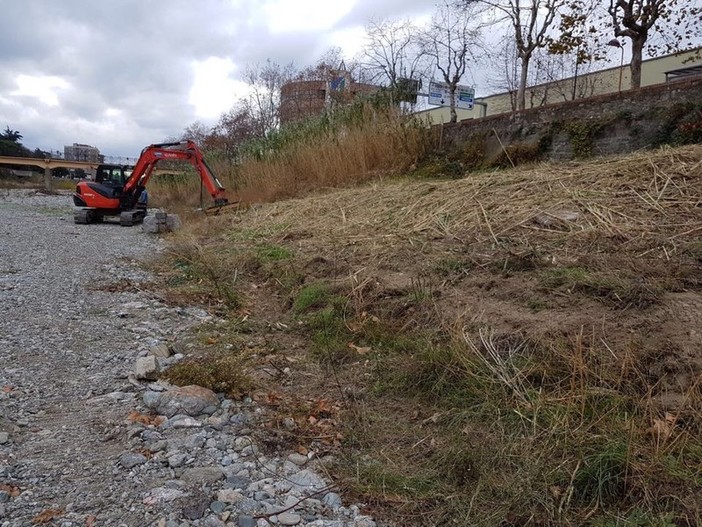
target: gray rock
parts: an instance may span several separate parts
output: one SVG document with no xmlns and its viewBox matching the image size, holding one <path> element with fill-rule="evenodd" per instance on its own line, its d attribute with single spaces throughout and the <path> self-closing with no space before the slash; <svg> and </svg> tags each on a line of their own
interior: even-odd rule
<svg viewBox="0 0 702 527">
<path fill-rule="evenodd" d="M 182 513 L 185 518 L 189 520 L 197 520 L 202 518 L 207 510 L 209 505 L 208 501 L 202 498 L 191 500 L 184 506 L 183 505 Z"/>
<path fill-rule="evenodd" d="M 181 228 L 181 220 L 177 214 L 168 214 L 166 218 L 166 224 L 168 232 L 175 232 Z"/>
<path fill-rule="evenodd" d="M 249 478 L 241 476 L 235 475 L 226 477 L 226 485 L 233 489 L 246 489 L 250 485 L 251 481 Z"/>
<path fill-rule="evenodd" d="M 137 358 L 134 374 L 137 379 L 152 380 L 157 379 L 160 368 L 156 358 L 157 357 L 151 356 Z"/>
<path fill-rule="evenodd" d="M 240 452 L 242 457 L 246 457 L 256 455 L 259 451 L 257 446 L 252 444 L 245 447 Z"/>
<path fill-rule="evenodd" d="M 150 390 L 146 390 L 142 396 L 142 399 L 145 406 L 152 409 L 157 407 L 161 396 L 160 392 Z"/>
<path fill-rule="evenodd" d="M 307 456 L 302 455 L 297 453 L 293 453 L 288 456 L 288 460 L 295 464 L 295 465 L 302 466 L 306 464 L 308 460 Z"/>
<path fill-rule="evenodd" d="M 169 214 L 159 211 L 151 215 L 147 215 L 143 220 L 142 225 L 142 232 L 154 234 L 178 231 L 181 227 L 181 222 L 179 216 L 176 214 Z"/>
<path fill-rule="evenodd" d="M 149 355 L 151 355 L 160 358 L 169 358 L 172 354 L 170 348 L 165 344 L 159 344 L 152 347 L 149 351 Z"/>
<path fill-rule="evenodd" d="M 225 509 L 226 508 L 226 504 L 224 502 L 216 500 L 216 501 L 211 502 L 209 507 L 211 511 L 217 514 L 221 514 Z"/>
<path fill-rule="evenodd" d="M 324 495 L 322 499 L 322 503 L 334 511 L 338 510 L 343 504 L 340 496 L 337 493 L 331 492 Z"/>
<path fill-rule="evenodd" d="M 285 512 L 277 515 L 278 521 L 281 525 L 287 526 L 291 526 L 298 525 L 302 519 L 300 515 L 293 513 Z"/>
<path fill-rule="evenodd" d="M 326 485 L 325 481 L 317 474 L 309 470 L 303 470 L 290 476 L 288 480 L 297 490 L 308 491 L 315 491 L 323 489 Z"/>
<path fill-rule="evenodd" d="M 184 429 L 189 428 L 202 428 L 202 423 L 196 419 L 192 417 L 185 415 L 178 415 L 169 420 L 168 424 L 168 428 Z"/>
<path fill-rule="evenodd" d="M 249 423 L 249 419 L 246 415 L 242 413 L 232 415 L 229 419 L 229 421 L 232 425 L 239 426 L 243 426 Z"/>
<path fill-rule="evenodd" d="M 180 467 L 184 465 L 188 455 L 182 453 L 178 453 L 168 457 L 168 465 L 172 468 L 176 468 Z"/>
<path fill-rule="evenodd" d="M 150 498 L 149 501 L 154 503 L 159 502 L 165 503 L 173 501 L 186 495 L 184 492 L 178 489 L 162 487 L 158 487 L 151 490 L 147 498 Z"/>
<path fill-rule="evenodd" d="M 211 484 L 225 478 L 221 469 L 217 467 L 193 467 L 185 470 L 180 478 L 186 482 L 195 485 Z"/>
<path fill-rule="evenodd" d="M 129 452 L 126 452 L 121 455 L 119 459 L 119 463 L 126 469 L 130 469 L 136 466 L 141 465 L 147 462 L 147 458 L 142 454 Z"/>
<path fill-rule="evenodd" d="M 193 385 L 189 386 L 172 388 L 161 394 L 154 409 L 159 413 L 171 417 L 179 413 L 195 417 L 202 414 L 204 409 L 215 408 L 219 408 L 219 400 L 214 392 L 208 389 L 198 386 Z"/>
<path fill-rule="evenodd" d="M 226 524 L 222 521 L 216 516 L 214 515 L 210 515 L 202 521 L 202 526 L 205 527 L 226 527 Z"/>
<path fill-rule="evenodd" d="M 254 444 L 251 438 L 244 436 L 240 436 L 235 439 L 233 447 L 235 451 L 240 452 L 245 448 Z"/>
<path fill-rule="evenodd" d="M 233 489 L 223 489 L 216 492 L 217 500 L 229 504 L 235 504 L 240 502 L 245 499 L 245 496 L 239 492 Z"/>
<path fill-rule="evenodd" d="M 154 453 L 163 451 L 167 449 L 168 447 L 168 442 L 165 440 L 161 440 L 155 442 L 148 447 L 150 452 Z"/>
<path fill-rule="evenodd" d="M 0 490 L 0 503 L 6 503 L 10 501 L 10 497 L 11 497 L 9 492 L 2 490 Z"/>
<path fill-rule="evenodd" d="M 9 441 L 9 433 L 5 432 L 0 432 L 0 445 L 3 444 L 7 444 Z"/>
<path fill-rule="evenodd" d="M 237 522 L 238 526 L 239 527 L 257 527 L 257 523 L 255 519 L 251 516 L 247 515 L 239 515 Z"/>
</svg>

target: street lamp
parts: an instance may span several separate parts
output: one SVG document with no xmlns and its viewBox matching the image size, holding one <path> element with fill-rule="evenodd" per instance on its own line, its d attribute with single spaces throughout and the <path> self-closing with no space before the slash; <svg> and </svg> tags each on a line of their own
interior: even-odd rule
<svg viewBox="0 0 702 527">
<path fill-rule="evenodd" d="M 624 58 L 624 49 L 623 45 L 620 41 L 616 39 L 612 39 L 606 44 L 609 46 L 619 48 L 621 51 L 621 56 L 619 74 L 619 83 L 618 90 L 621 94 L 622 86 L 623 62 Z"/>
</svg>

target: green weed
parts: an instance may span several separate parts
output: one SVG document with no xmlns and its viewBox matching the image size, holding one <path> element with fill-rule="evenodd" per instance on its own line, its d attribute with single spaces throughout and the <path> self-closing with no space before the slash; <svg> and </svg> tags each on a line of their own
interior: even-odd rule
<svg viewBox="0 0 702 527">
<path fill-rule="evenodd" d="M 626 444 L 619 442 L 613 442 L 603 445 L 598 451 L 585 456 L 581 468 L 576 472 L 573 482 L 575 492 L 574 497 L 583 504 L 596 504 L 600 506 L 608 505 L 616 502 L 623 496 L 626 490 L 626 482 L 628 467 L 628 449 Z"/>
<path fill-rule="evenodd" d="M 272 245 L 264 245 L 257 248 L 257 254 L 259 258 L 265 262 L 274 262 L 291 259 L 293 255 L 292 251 L 284 247 Z"/>
<path fill-rule="evenodd" d="M 292 308 L 294 313 L 301 314 L 315 308 L 320 308 L 325 306 L 330 300 L 333 295 L 332 294 L 329 287 L 325 284 L 320 283 L 316 283 L 303 287 L 298 293 L 293 302 Z"/>
</svg>

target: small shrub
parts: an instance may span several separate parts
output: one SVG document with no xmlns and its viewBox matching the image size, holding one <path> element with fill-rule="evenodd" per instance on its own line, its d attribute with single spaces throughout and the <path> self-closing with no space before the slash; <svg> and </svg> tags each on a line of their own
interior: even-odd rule
<svg viewBox="0 0 702 527">
<path fill-rule="evenodd" d="M 228 396 L 239 398 L 244 394 L 250 392 L 253 386 L 253 382 L 245 372 L 243 360 L 239 357 L 229 354 L 224 354 L 190 360 L 176 364 L 163 373 L 161 377 L 178 386 L 197 385 L 207 388 L 219 393 L 224 393 Z"/>
<path fill-rule="evenodd" d="M 506 168 L 522 164 L 531 163 L 538 161 L 543 157 L 543 149 L 539 142 L 515 142 L 506 146 L 506 154 L 503 150 L 499 156 L 492 164 L 499 167 Z"/>
<path fill-rule="evenodd" d="M 618 500 L 624 495 L 626 488 L 626 480 L 628 465 L 627 450 L 626 445 L 619 443 L 612 443 L 604 446 L 600 451 L 585 457 L 581 467 L 576 474 L 573 481 L 573 485 L 575 492 L 574 496 L 582 503 L 587 504 L 594 503 L 601 506 L 605 506 Z"/>
<path fill-rule="evenodd" d="M 216 250 L 193 241 L 183 240 L 172 245 L 170 256 L 174 262 L 173 272 L 169 278 L 170 285 L 192 285 L 196 292 L 214 297 L 228 309 L 233 310 L 240 308 L 243 302 L 242 296 L 235 287 L 238 277 L 238 269 L 232 267 L 231 257 Z"/>
<path fill-rule="evenodd" d="M 486 136 L 483 134 L 473 134 L 465 143 L 461 155 L 461 159 L 466 167 L 469 169 L 476 169 L 481 167 L 485 164 L 486 150 Z"/>
<path fill-rule="evenodd" d="M 438 156 L 433 156 L 422 163 L 413 173 L 414 177 L 420 179 L 441 179 L 445 178 L 452 179 L 458 179 L 464 176 L 465 172 L 465 168 L 462 162 L 454 159 L 450 159 L 446 156 Z"/>
<path fill-rule="evenodd" d="M 355 357 L 354 350 L 348 345 L 351 338 L 340 312 L 333 307 L 327 307 L 311 315 L 307 325 L 313 331 L 311 351 L 320 362 L 330 364 L 337 364 L 347 362 Z"/>
<path fill-rule="evenodd" d="M 672 133 L 671 142 L 676 145 L 681 145 L 695 143 L 702 143 L 702 108 L 697 108 L 681 119 L 677 125 L 676 130 Z"/>
</svg>

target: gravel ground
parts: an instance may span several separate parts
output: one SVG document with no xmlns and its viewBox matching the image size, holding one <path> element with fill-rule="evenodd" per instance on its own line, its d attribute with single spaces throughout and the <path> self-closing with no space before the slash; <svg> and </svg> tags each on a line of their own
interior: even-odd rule
<svg viewBox="0 0 702 527">
<path fill-rule="evenodd" d="M 159 398 L 177 392 L 168 386 L 134 379 L 137 358 L 147 359 L 155 350 L 177 342 L 180 335 L 209 317 L 201 309 L 167 307 L 142 292 L 109 292 L 99 287 L 126 281 L 136 285 L 150 280 L 133 262 L 158 251 L 162 240 L 137 228 L 124 228 L 116 224 L 73 225 L 70 195 L 47 195 L 26 190 L 0 191 L 0 515 L 0 527 L 16 527 L 40 524 L 61 526 L 260 527 L 271 525 L 293 525 L 321 527 L 375 527 L 375 522 L 353 505 L 347 508 L 320 473 L 324 461 L 293 454 L 285 458 L 266 458 L 249 438 L 257 410 L 252 403 L 236 403 L 216 397 L 214 405 L 173 409 L 159 404 Z M 162 367 L 182 357 L 154 358 Z M 166 415 L 147 419 L 148 407 Z"/>
</svg>

